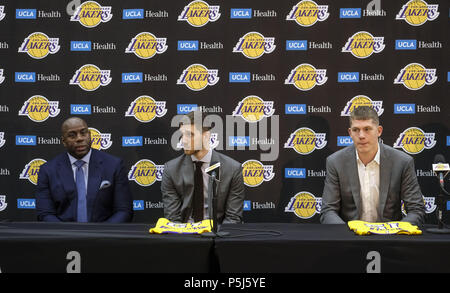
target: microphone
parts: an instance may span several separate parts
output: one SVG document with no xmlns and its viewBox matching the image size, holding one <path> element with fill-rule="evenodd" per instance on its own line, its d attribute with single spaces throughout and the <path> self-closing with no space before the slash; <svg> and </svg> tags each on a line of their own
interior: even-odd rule
<svg viewBox="0 0 450 293">
<path fill-rule="evenodd" d="M 212 222 L 212 231 L 200 234 L 205 237 L 223 237 L 229 235 L 229 232 L 224 232 L 220 231 L 220 226 L 218 225 L 217 214 L 217 187 L 216 182 L 220 182 L 220 162 L 212 161 L 209 167 L 205 169 L 205 173 L 210 176 L 209 180 L 208 191 L 208 207 L 209 217 Z"/>
<path fill-rule="evenodd" d="M 215 180 L 220 182 L 220 177 L 219 179 L 220 174 L 219 169 L 220 171 L 220 162 L 211 162 L 209 167 L 205 169 L 205 173 L 214 178 Z"/>
<path fill-rule="evenodd" d="M 439 179 L 439 183 L 441 192 L 437 198 L 438 200 L 437 218 L 438 220 L 438 228 L 430 228 L 426 230 L 431 233 L 442 234 L 450 234 L 450 229 L 447 228 L 443 222 L 442 217 L 443 212 L 444 208 L 444 194 L 448 194 L 444 188 L 444 178 L 448 173 L 450 169 L 449 164 L 445 162 L 445 157 L 441 154 L 437 154 L 434 158 L 433 170 L 437 175 Z"/>
<path fill-rule="evenodd" d="M 432 164 L 433 170 L 437 175 L 439 179 L 439 183 L 442 189 L 443 187 L 444 189 L 444 179 L 450 170 L 450 166 L 449 164 L 445 162 L 445 157 L 441 154 L 436 154 L 434 158 L 434 163 Z"/>
</svg>

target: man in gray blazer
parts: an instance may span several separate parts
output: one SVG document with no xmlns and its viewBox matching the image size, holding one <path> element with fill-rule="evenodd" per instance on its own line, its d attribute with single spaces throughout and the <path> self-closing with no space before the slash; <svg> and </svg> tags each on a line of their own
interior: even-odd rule
<svg viewBox="0 0 450 293">
<path fill-rule="evenodd" d="M 219 176 L 220 182 L 217 182 L 217 213 L 218 223 L 241 223 L 243 217 L 244 185 L 241 164 L 233 159 L 210 148 L 210 127 L 202 126 L 202 112 L 194 111 L 186 115 L 180 127 L 184 151 L 182 155 L 165 163 L 161 187 L 162 197 L 164 205 L 164 215 L 168 220 L 176 222 L 197 222 L 209 218 L 207 201 L 209 176 L 204 170 L 212 163 L 220 162 Z M 202 181 L 199 187 L 198 181 Z"/>
<path fill-rule="evenodd" d="M 334 153 L 327 158 L 326 163 L 327 174 L 322 198 L 321 223 L 328 224 L 341 224 L 353 220 L 360 220 L 371 222 L 406 221 L 419 226 L 423 222 L 425 209 L 421 191 L 417 180 L 413 157 L 386 145 L 379 141 L 383 128 L 379 124 L 378 114 L 370 107 L 361 105 L 350 114 L 350 127 L 348 131 L 354 144 Z M 407 216 L 402 219 L 401 200 L 403 200 Z"/>
</svg>

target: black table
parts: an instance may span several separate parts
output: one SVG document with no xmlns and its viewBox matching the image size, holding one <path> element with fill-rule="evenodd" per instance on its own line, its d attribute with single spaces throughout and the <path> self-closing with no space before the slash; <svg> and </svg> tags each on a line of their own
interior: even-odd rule
<svg viewBox="0 0 450 293">
<path fill-rule="evenodd" d="M 159 235 L 147 233 L 154 224 L 129 224 L 33 223 L 11 223 L 0 223 L 0 269 L 2 273 L 15 272 L 99 272 L 180 273 L 224 272 L 228 273 L 331 272 L 428 272 L 450 272 L 450 235 L 441 235 L 429 234 L 424 229 L 424 234 L 416 236 L 400 235 L 381 235 L 357 236 L 345 225 L 295 224 L 287 223 L 250 223 L 238 225 L 223 225 L 222 230 L 231 232 L 230 238 L 205 238 L 198 235 L 179 235 L 169 234 Z"/>
<path fill-rule="evenodd" d="M 219 238 L 215 240 L 215 250 L 221 272 L 234 273 L 238 272 L 271 273 L 290 272 L 339 273 L 351 272 L 362 273 L 379 271 L 383 273 L 404 272 L 450 272 L 450 235 L 442 235 L 430 234 L 423 229 L 423 235 L 368 235 L 364 236 L 356 235 L 345 225 L 296 224 L 282 223 L 256 224 L 249 224 L 228 226 L 224 225 L 221 230 L 232 232 L 232 235 L 248 234 L 248 236 L 234 238 Z M 277 231 L 282 234 L 278 236 L 263 235 L 250 237 L 251 231 L 240 231 L 237 229 Z"/>
<path fill-rule="evenodd" d="M 150 224 L 122 224 L 60 223 L 0 223 L 0 269 L 3 273 L 24 272 L 37 272 L 41 273 L 56 272 L 64 273 L 80 271 L 84 273 L 96 272 L 151 273 L 178 272 L 185 273 L 203 273 L 213 270 L 212 266 L 213 242 L 212 238 L 203 238 L 197 235 L 175 235 L 171 234 L 163 235 L 149 234 L 148 230 L 154 226 Z"/>
</svg>

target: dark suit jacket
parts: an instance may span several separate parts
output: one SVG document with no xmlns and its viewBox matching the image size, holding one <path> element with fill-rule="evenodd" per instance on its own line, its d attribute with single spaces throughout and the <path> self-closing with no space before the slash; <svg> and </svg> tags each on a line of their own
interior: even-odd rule
<svg viewBox="0 0 450 293">
<path fill-rule="evenodd" d="M 89 222 L 110 222 L 115 223 L 131 221 L 133 215 L 132 204 L 132 196 L 129 188 L 126 170 L 121 159 L 100 151 L 92 149 L 89 165 L 87 192 L 87 213 Z M 74 174 L 67 153 L 62 153 L 53 159 L 42 165 L 39 172 L 36 193 L 36 208 L 39 221 L 76 221 L 77 217 L 77 190 L 74 178 Z M 110 186 L 105 188 L 100 189 L 101 185 L 103 181 L 109 181 Z"/>
<path fill-rule="evenodd" d="M 194 165 L 190 155 L 184 154 L 164 164 L 164 169 L 161 187 L 162 195 L 164 206 L 164 216 L 170 221 L 187 223 L 191 215 L 193 207 L 192 203 L 194 190 Z M 221 162 L 219 174 L 220 181 L 217 186 L 217 215 L 219 224 L 226 223 L 241 223 L 243 215 L 243 202 L 245 196 L 241 164 L 229 157 L 213 150 L 212 153 L 211 162 Z"/>
<path fill-rule="evenodd" d="M 378 213 L 380 222 L 395 221 L 405 221 L 417 225 L 422 224 L 425 212 L 424 203 L 416 175 L 413 158 L 409 155 L 380 143 L 380 173 L 379 202 Z M 361 215 L 361 208 L 360 185 L 357 166 L 355 147 L 352 145 L 334 153 L 327 158 L 326 165 L 327 172 L 322 200 L 321 218 L 321 222 L 327 224 L 338 224 L 353 220 L 358 220 Z M 402 219 L 401 204 L 403 199 L 407 216 Z"/>
</svg>

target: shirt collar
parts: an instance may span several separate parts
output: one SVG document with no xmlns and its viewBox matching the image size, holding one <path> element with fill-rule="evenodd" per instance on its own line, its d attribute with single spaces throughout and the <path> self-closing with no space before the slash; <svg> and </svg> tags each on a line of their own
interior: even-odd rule
<svg viewBox="0 0 450 293">
<path fill-rule="evenodd" d="M 380 145 L 378 142 L 378 149 L 376 155 L 372 161 L 370 162 L 369 163 L 369 164 L 374 161 L 379 165 L 380 163 Z M 358 161 L 362 163 L 360 159 L 359 160 L 359 156 L 357 151 L 355 148 L 356 156 L 357 161 Z"/>
<path fill-rule="evenodd" d="M 191 155 L 191 158 L 193 162 L 200 161 L 206 163 L 208 163 L 208 165 L 211 161 L 212 153 L 212 149 L 209 149 L 208 152 L 201 160 L 197 159 L 198 158 L 194 155 Z"/>
<path fill-rule="evenodd" d="M 80 159 L 83 161 L 87 164 L 89 164 L 91 154 L 92 150 L 91 148 L 88 153 L 82 158 Z M 79 160 L 75 158 L 68 153 L 66 154 L 68 154 L 71 165 L 72 165 L 77 161 Z"/>
</svg>

